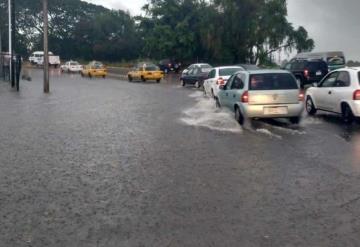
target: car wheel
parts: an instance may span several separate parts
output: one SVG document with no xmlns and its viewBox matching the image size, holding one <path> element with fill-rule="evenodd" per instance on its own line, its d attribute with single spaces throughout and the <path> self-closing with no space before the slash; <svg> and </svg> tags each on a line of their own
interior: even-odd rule
<svg viewBox="0 0 360 247">
<path fill-rule="evenodd" d="M 215 104 L 216 108 L 221 108 L 221 105 L 219 100 L 216 96 L 215 100 Z"/>
<path fill-rule="evenodd" d="M 301 119 L 300 117 L 292 117 L 290 118 L 289 119 L 292 124 L 299 124 Z"/>
<path fill-rule="evenodd" d="M 93 78 L 92 77 L 91 73 L 88 74 L 89 78 Z"/>
<path fill-rule="evenodd" d="M 84 75 L 81 71 L 80 73 L 81 77 L 84 77 Z"/>
<path fill-rule="evenodd" d="M 214 98 L 215 98 L 214 92 L 212 88 L 211 90 L 211 97 Z"/>
<path fill-rule="evenodd" d="M 128 81 L 130 82 L 134 81 L 133 80 L 132 76 L 128 75 Z"/>
<path fill-rule="evenodd" d="M 104 80 L 106 77 L 106 75 L 101 76 L 103 77 Z"/>
<path fill-rule="evenodd" d="M 201 86 L 199 81 L 196 81 L 194 86 L 197 88 L 200 88 Z"/>
<path fill-rule="evenodd" d="M 311 97 L 308 97 L 306 101 L 306 110 L 309 115 L 315 115 L 317 111 L 317 109 L 316 109 L 312 100 Z"/>
<path fill-rule="evenodd" d="M 351 109 L 348 104 L 343 104 L 342 107 L 342 117 L 344 122 L 348 124 L 351 124 L 354 120 L 354 116 Z"/>
<path fill-rule="evenodd" d="M 304 87 L 302 80 L 300 77 L 296 77 L 297 84 L 303 89 Z"/>
<path fill-rule="evenodd" d="M 239 107 L 235 107 L 235 119 L 240 125 L 244 125 L 245 120 L 242 114 L 241 113 L 241 112 Z"/>
<path fill-rule="evenodd" d="M 146 80 L 142 75 L 141 80 L 142 82 L 146 82 Z"/>
<path fill-rule="evenodd" d="M 181 80 L 181 84 L 184 88 L 186 85 L 186 84 L 184 80 Z"/>
<path fill-rule="evenodd" d="M 159 83 L 161 82 L 161 79 L 157 79 L 156 82 Z"/>
<path fill-rule="evenodd" d="M 169 72 L 167 68 L 165 70 L 164 68 L 164 73 L 167 74 L 169 73 L 167 72 Z"/>
</svg>

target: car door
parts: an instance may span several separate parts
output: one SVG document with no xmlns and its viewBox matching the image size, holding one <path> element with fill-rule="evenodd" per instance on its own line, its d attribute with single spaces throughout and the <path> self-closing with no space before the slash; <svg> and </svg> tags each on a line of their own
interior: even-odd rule
<svg viewBox="0 0 360 247">
<path fill-rule="evenodd" d="M 331 107 L 331 111 L 339 113 L 341 113 L 341 102 L 345 100 L 351 100 L 353 96 L 353 91 L 350 86 L 351 84 L 351 77 L 349 72 L 347 71 L 340 71 L 338 74 L 335 84 L 334 88 L 332 88 L 332 92 L 329 96 L 329 106 Z"/>
<path fill-rule="evenodd" d="M 208 95 L 209 94 L 211 93 L 211 88 L 213 87 L 214 79 L 216 75 L 216 69 L 212 69 L 209 73 L 208 80 L 207 78 L 204 82 L 204 89 Z"/>
<path fill-rule="evenodd" d="M 324 78 L 315 92 L 315 99 L 317 108 L 322 110 L 331 111 L 332 111 L 331 102 L 332 94 L 334 89 L 338 74 L 338 72 L 333 72 Z"/>
<path fill-rule="evenodd" d="M 235 109 L 234 106 L 239 102 L 244 90 L 245 82 L 246 75 L 242 73 L 239 73 L 235 75 L 231 85 L 230 88 L 228 99 L 229 106 L 231 109 Z"/>
<path fill-rule="evenodd" d="M 231 89 L 233 82 L 235 78 L 235 75 L 233 75 L 227 82 L 224 87 L 224 90 L 221 91 L 221 98 L 220 102 L 222 105 L 230 108 L 231 102 L 231 96 L 232 98 L 231 91 L 232 91 Z"/>
<path fill-rule="evenodd" d="M 190 69 L 183 75 L 182 80 L 186 83 L 190 83 L 191 81 L 191 79 L 193 72 L 194 69 L 192 69 L 194 68 Z"/>
</svg>

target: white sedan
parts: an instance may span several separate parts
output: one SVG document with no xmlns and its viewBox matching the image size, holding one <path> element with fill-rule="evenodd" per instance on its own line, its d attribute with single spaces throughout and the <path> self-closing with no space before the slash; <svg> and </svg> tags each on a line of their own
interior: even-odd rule
<svg viewBox="0 0 360 247">
<path fill-rule="evenodd" d="M 67 62 L 63 65 L 59 68 L 61 68 L 61 72 L 75 73 L 79 73 L 83 70 L 83 66 L 78 63 L 79 62 L 73 61 L 69 61 Z"/>
<path fill-rule="evenodd" d="M 330 73 L 317 85 L 308 89 L 306 95 L 306 109 L 309 115 L 314 115 L 318 110 L 341 114 L 345 122 L 350 123 L 356 118 L 360 118 L 360 68 L 345 68 L 343 69 L 335 70 Z"/>
<path fill-rule="evenodd" d="M 241 67 L 237 66 L 227 66 L 223 67 L 217 67 L 212 69 L 209 73 L 208 79 L 204 81 L 204 91 L 206 95 L 210 95 L 212 97 L 217 97 L 219 91 L 219 87 L 225 85 L 228 79 L 234 74 L 239 71 L 243 71 L 245 70 Z"/>
</svg>

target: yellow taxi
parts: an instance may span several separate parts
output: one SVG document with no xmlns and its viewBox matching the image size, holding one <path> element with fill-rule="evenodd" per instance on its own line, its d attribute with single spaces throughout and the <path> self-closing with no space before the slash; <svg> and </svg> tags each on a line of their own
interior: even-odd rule
<svg viewBox="0 0 360 247">
<path fill-rule="evenodd" d="M 81 76 L 87 76 L 91 78 L 94 77 L 101 77 L 105 78 L 107 75 L 107 70 L 104 65 L 100 62 L 96 61 L 93 61 L 88 64 L 88 66 L 87 64 L 81 72 Z"/>
<path fill-rule="evenodd" d="M 138 63 L 128 74 L 128 79 L 130 82 L 134 80 L 140 80 L 144 82 L 148 80 L 155 80 L 158 84 L 164 77 L 164 72 L 159 69 L 159 67 L 153 64 L 149 63 Z"/>
</svg>

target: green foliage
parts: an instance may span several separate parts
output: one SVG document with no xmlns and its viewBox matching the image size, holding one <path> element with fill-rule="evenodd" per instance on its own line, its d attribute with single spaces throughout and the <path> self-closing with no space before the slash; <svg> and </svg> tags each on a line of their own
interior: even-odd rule
<svg viewBox="0 0 360 247">
<path fill-rule="evenodd" d="M 217 64 L 230 64 L 244 62 L 267 64 L 271 63 L 275 53 L 281 51 L 291 51 L 295 50 L 299 52 L 310 51 L 314 48 L 314 41 L 308 37 L 307 31 L 302 26 L 296 29 L 287 20 L 287 7 L 286 0 L 149 0 L 143 8 L 145 16 L 132 17 L 124 11 L 116 11 L 77 0 L 50 0 L 49 5 L 49 41 L 50 50 L 66 59 L 73 58 L 87 60 L 97 59 L 111 62 L 133 60 L 140 57 L 151 59 L 175 58 L 185 62 L 205 61 Z M 16 1 L 17 23 L 17 51 L 24 55 L 28 55 L 32 51 L 42 49 L 42 0 L 22 0 Z M 0 30 L 3 37 L 3 47 L 7 46 L 7 9 L 7 0 L 0 0 Z"/>
</svg>

